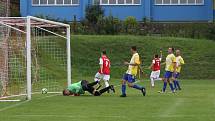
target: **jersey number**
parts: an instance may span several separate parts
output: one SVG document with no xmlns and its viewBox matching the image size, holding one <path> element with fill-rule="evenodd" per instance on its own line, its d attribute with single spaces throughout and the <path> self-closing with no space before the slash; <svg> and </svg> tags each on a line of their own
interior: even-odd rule
<svg viewBox="0 0 215 121">
<path fill-rule="evenodd" d="M 109 60 L 107 59 L 105 59 L 104 62 L 105 67 L 109 67 Z"/>
</svg>

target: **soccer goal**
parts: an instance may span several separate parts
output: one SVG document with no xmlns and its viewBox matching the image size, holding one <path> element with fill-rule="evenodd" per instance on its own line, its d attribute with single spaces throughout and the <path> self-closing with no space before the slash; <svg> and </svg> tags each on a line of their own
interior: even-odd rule
<svg viewBox="0 0 215 121">
<path fill-rule="evenodd" d="M 52 21 L 30 16 L 26 17 L 0 17 L 0 99 L 18 97 L 24 97 L 29 100 L 31 100 L 32 93 L 33 94 L 41 93 L 42 88 L 47 88 L 48 93 L 58 93 L 69 84 L 71 83 L 71 75 L 70 34 L 70 26 L 67 24 Z"/>
</svg>

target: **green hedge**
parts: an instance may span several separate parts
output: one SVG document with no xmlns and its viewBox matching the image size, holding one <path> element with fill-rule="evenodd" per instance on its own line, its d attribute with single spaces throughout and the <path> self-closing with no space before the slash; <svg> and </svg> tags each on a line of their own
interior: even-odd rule
<svg viewBox="0 0 215 121">
<path fill-rule="evenodd" d="M 126 71 L 127 67 L 123 66 L 123 62 L 130 59 L 131 56 L 130 51 L 130 47 L 133 45 L 137 45 L 139 53 L 141 57 L 143 63 L 142 67 L 148 67 L 150 64 L 154 54 L 159 52 L 160 48 L 163 48 L 164 53 L 164 57 L 167 55 L 165 51 L 168 47 L 172 46 L 178 49 L 182 49 L 182 55 L 186 63 L 182 70 L 181 78 L 194 79 L 214 79 L 215 69 L 215 62 L 214 64 L 215 56 L 215 43 L 214 41 L 199 39 L 187 39 L 183 38 L 163 37 L 136 36 L 128 35 L 117 35 L 113 36 L 103 35 L 99 36 L 93 35 L 77 35 L 72 37 L 72 43 L 71 41 L 72 49 L 72 58 L 73 76 L 80 77 L 84 77 L 91 76 L 92 78 L 99 68 L 98 63 L 98 59 L 100 55 L 100 51 L 103 49 L 107 49 L 108 56 L 110 57 L 111 63 L 111 72 L 112 70 L 111 76 L 117 78 L 121 78 L 123 73 Z M 150 70 L 144 69 L 145 73 L 149 76 L 150 74 Z M 162 67 L 162 74 L 164 71 L 164 67 Z"/>
</svg>

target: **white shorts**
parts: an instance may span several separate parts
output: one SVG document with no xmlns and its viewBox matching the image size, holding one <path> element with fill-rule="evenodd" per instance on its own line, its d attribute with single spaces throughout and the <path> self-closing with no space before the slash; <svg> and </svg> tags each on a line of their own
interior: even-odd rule
<svg viewBox="0 0 215 121">
<path fill-rule="evenodd" d="M 151 78 L 155 78 L 155 79 L 159 78 L 160 74 L 160 70 L 156 71 L 152 71 L 150 77 Z"/>
<path fill-rule="evenodd" d="M 98 71 L 95 76 L 95 78 L 99 81 L 102 79 L 106 81 L 109 81 L 110 79 L 110 75 L 102 74 L 101 75 Z"/>
</svg>

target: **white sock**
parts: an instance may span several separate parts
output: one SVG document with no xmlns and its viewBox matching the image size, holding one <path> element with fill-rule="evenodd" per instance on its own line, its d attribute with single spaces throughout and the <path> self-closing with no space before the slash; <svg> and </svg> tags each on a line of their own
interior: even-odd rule
<svg viewBox="0 0 215 121">
<path fill-rule="evenodd" d="M 154 78 L 151 77 L 150 80 L 151 78 L 151 86 L 154 87 Z"/>
<path fill-rule="evenodd" d="M 95 83 L 96 81 L 100 82 L 100 79 L 95 77 L 94 79 Z"/>
<path fill-rule="evenodd" d="M 107 80 L 104 80 L 105 86 L 108 87 L 109 87 L 109 84 Z"/>
</svg>

